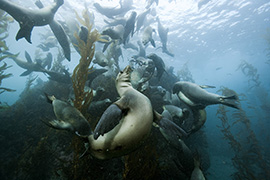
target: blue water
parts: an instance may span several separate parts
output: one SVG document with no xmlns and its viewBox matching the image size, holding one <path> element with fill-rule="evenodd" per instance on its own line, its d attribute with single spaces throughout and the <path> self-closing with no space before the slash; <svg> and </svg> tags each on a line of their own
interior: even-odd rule
<svg viewBox="0 0 270 180">
<path fill-rule="evenodd" d="M 217 88 L 207 90 L 216 94 L 219 88 L 224 86 L 234 90 L 238 94 L 246 94 L 246 99 L 242 106 L 251 122 L 251 128 L 255 133 L 261 144 L 260 146 L 265 148 L 262 152 L 269 152 L 270 148 L 269 120 L 270 116 L 270 109 L 262 109 L 262 105 L 268 103 L 268 108 L 270 101 L 270 75 L 269 71 L 270 65 L 270 56 L 266 54 L 270 53 L 270 2 L 266 0 L 208 0 L 199 10 L 198 5 L 199 0 L 177 0 L 173 1 L 161 0 L 157 6 L 154 2 L 151 8 L 155 9 L 156 13 L 164 27 L 169 28 L 167 48 L 176 56 L 172 57 L 161 52 L 161 49 L 156 49 L 149 45 L 145 53 L 149 54 L 153 52 L 162 57 L 167 67 L 173 66 L 175 75 L 186 64 L 195 82 L 201 85 L 212 85 Z M 236 171 L 232 166 L 232 162 L 233 152 L 227 140 L 223 139 L 223 135 L 217 125 L 221 125 L 221 121 L 216 117 L 217 105 L 206 108 L 207 114 L 207 120 L 204 126 L 207 138 L 211 165 L 207 172 L 207 179 L 230 179 L 232 174 Z M 78 0 L 65 0 L 64 6 L 60 7 L 55 16 L 55 19 L 62 20 L 66 20 L 69 18 L 75 18 L 75 13 L 69 9 L 70 7 L 80 14 L 86 4 L 89 11 L 94 13 L 95 19 L 95 27 L 100 33 L 104 28 L 105 24 L 103 20 L 108 18 L 97 12 L 93 5 L 94 2 L 97 2 L 104 6 L 108 6 L 113 7 L 118 5 L 118 1 L 103 0 L 91 2 L 87 1 L 85 2 Z M 20 53 L 19 56 L 23 60 L 25 50 L 34 58 L 36 51 L 40 50 L 37 46 L 41 41 L 40 36 L 50 30 L 48 26 L 40 27 L 34 27 L 32 34 L 32 44 L 30 44 L 24 39 L 14 40 L 19 27 L 16 21 L 10 24 L 8 32 L 10 34 L 6 40 L 10 52 L 15 53 Z M 25 86 L 28 77 L 22 77 L 19 75 L 25 71 L 12 61 L 12 60 L 8 59 L 3 61 L 12 66 L 6 72 L 14 74 L 12 77 L 3 80 L 1 87 L 14 88 L 16 92 L 6 92 L 0 95 L 0 102 L 6 102 L 10 105 L 14 104 L 18 99 Z M 246 61 L 258 70 L 260 85 L 250 89 L 249 78 L 242 71 L 237 69 L 241 62 Z M 64 65 L 69 68 L 70 73 L 76 65 L 80 57 L 72 46 L 71 62 L 64 60 Z M 146 2 L 141 0 L 133 0 L 134 10 L 139 14 L 145 10 Z M 134 53 L 134 51 L 122 49 L 125 60 L 120 59 L 120 68 L 124 68 L 128 61 Z M 33 1 L 27 0 L 14 0 L 14 2 L 29 8 L 35 8 Z M 161 46 L 160 38 L 157 33 L 153 33 L 153 38 L 156 42 L 157 47 Z M 137 40 L 141 38 L 141 33 L 135 33 L 130 41 L 136 43 Z M 34 72 L 33 75 L 39 77 L 45 81 L 48 79 L 44 74 Z M 269 155 L 265 155 L 265 160 L 269 166 L 270 159 Z M 50 50 L 56 56 L 58 51 L 56 47 Z M 157 23 L 153 21 L 150 25 L 157 30 Z M 149 20 L 156 18 L 152 15 L 148 15 Z M 48 5 L 50 1 L 44 1 L 44 6 Z M 97 44 L 97 49 L 101 50 L 102 46 Z M 248 108 L 249 103 L 254 109 Z M 263 90 L 267 93 L 262 95 Z M 4 63 L 0 61 L 0 66 Z M 128 17 L 129 11 L 125 17 Z"/>
</svg>

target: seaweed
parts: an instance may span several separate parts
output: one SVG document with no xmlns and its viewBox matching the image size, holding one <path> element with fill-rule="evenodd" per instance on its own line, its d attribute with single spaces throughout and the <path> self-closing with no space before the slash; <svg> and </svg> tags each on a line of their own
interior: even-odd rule
<svg viewBox="0 0 270 180">
<path fill-rule="evenodd" d="M 265 31 L 267 31 L 265 35 L 264 36 L 264 40 L 265 38 L 268 47 L 265 49 L 266 53 L 267 60 L 266 63 L 269 64 L 270 64 L 270 29 L 269 28 Z"/>
<path fill-rule="evenodd" d="M 94 43 L 98 40 L 100 35 L 96 29 L 92 31 L 92 27 L 93 25 L 89 16 L 89 12 L 85 9 L 82 14 L 84 19 L 81 19 L 77 13 L 76 14 L 77 18 L 81 24 L 87 28 L 88 32 L 87 40 L 86 43 L 81 39 L 80 39 L 79 35 L 75 33 L 74 35 L 79 43 L 76 45 L 79 49 L 79 50 L 81 57 L 79 63 L 75 68 L 73 72 L 72 79 L 73 86 L 75 97 L 74 101 L 73 102 L 75 107 L 85 115 L 86 112 L 91 102 L 92 96 L 93 98 L 93 94 L 92 89 L 89 93 L 89 91 L 85 92 L 84 89 L 85 83 L 86 83 L 89 72 L 93 67 L 89 67 L 94 55 L 95 51 L 95 45 Z"/>
<path fill-rule="evenodd" d="M 159 164 L 158 159 L 159 156 L 156 149 L 157 143 L 155 137 L 152 133 L 143 146 L 141 147 L 137 150 L 124 157 L 125 163 L 125 168 L 123 172 L 123 179 L 126 180 L 133 179 L 131 180 L 140 179 L 156 179 L 158 178 L 157 174 L 159 173 Z"/>
<path fill-rule="evenodd" d="M 95 43 L 99 38 L 99 34 L 97 30 L 92 30 L 93 22 L 90 17 L 89 13 L 87 9 L 85 9 L 82 14 L 83 18 L 82 20 L 76 12 L 76 17 L 81 24 L 87 28 L 88 32 L 86 43 L 84 40 L 80 39 L 79 35 L 75 33 L 74 35 L 77 40 L 78 44 L 75 45 L 79 50 L 81 57 L 78 64 L 73 71 L 72 82 L 75 98 L 73 102 L 74 107 L 78 109 L 87 119 L 87 111 L 89 107 L 93 97 L 93 90 L 87 91 L 84 90 L 89 73 L 93 67 L 89 67 L 94 55 L 95 51 Z M 91 162 L 90 158 L 79 159 L 80 155 L 84 150 L 82 144 L 80 142 L 78 137 L 74 137 L 72 141 L 72 145 L 74 150 L 74 155 L 72 167 L 72 175 L 68 177 L 70 177 L 73 179 L 80 179 L 80 177 L 90 177 L 89 173 L 90 169 L 89 164 Z M 84 171 L 85 167 L 89 169 L 89 171 Z"/>
<path fill-rule="evenodd" d="M 248 81 L 249 87 L 250 85 L 249 90 L 255 87 L 261 86 L 260 85 L 261 83 L 259 79 L 259 74 L 256 72 L 258 71 L 257 68 L 256 68 L 251 64 L 243 60 L 239 65 L 237 69 L 236 70 L 236 71 L 240 69 L 241 69 L 242 73 L 247 77 L 249 78 Z"/>
<path fill-rule="evenodd" d="M 4 71 L 10 67 L 12 66 L 7 66 L 7 65 L 5 62 L 0 68 L 0 84 L 1 86 L 2 82 L 3 79 L 11 77 L 12 75 L 11 73 L 5 74 L 4 75 Z M 15 91 L 15 90 L 3 87 L 0 87 L 0 94 L 1 94 L 6 91 L 8 92 L 12 92 Z"/>
<path fill-rule="evenodd" d="M 8 31 L 9 23 L 12 22 L 12 19 L 8 16 L 7 15 L 4 11 L 0 10 L 0 47 L 0 62 L 9 57 L 13 55 L 7 55 L 3 53 L 5 53 L 9 50 L 6 44 L 5 40 L 8 36 Z M 1 87 L 2 81 L 4 79 L 11 77 L 12 75 L 11 73 L 5 74 L 5 70 L 6 70 L 12 66 L 6 66 L 8 65 L 4 62 L 5 63 L 1 66 L 0 67 L 0 94 L 4 93 L 5 92 L 14 92 L 15 90 L 9 88 Z"/>
<path fill-rule="evenodd" d="M 180 81 L 184 81 L 195 82 L 193 79 L 192 75 L 188 67 L 188 62 L 186 62 L 183 66 L 177 73 L 178 79 L 180 79 Z"/>
<path fill-rule="evenodd" d="M 234 153 L 234 157 L 232 158 L 233 164 L 237 171 L 232 175 L 233 179 L 270 179 L 270 173 L 269 168 L 270 164 L 266 162 L 262 153 L 262 148 L 251 126 L 251 122 L 246 113 L 242 108 L 240 103 L 240 109 L 236 111 L 232 112 L 232 116 L 233 122 L 229 122 L 229 118 L 227 114 L 231 113 L 223 106 L 219 106 L 217 113 L 218 118 L 220 119 L 222 123 L 221 126 L 218 126 L 223 134 L 225 139 L 227 140 L 231 147 Z M 233 91 L 223 86 L 220 90 L 224 96 L 231 94 L 237 94 Z M 243 101 L 240 98 L 239 101 Z"/>
</svg>

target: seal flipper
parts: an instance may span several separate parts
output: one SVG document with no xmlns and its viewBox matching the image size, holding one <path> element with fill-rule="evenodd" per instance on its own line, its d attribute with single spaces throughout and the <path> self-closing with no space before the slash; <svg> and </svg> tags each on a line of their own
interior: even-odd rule
<svg viewBox="0 0 270 180">
<path fill-rule="evenodd" d="M 28 63 L 33 63 L 32 59 L 31 58 L 31 57 L 27 51 L 25 51 L 25 58 L 26 58 Z"/>
<path fill-rule="evenodd" d="M 28 42 L 32 44 L 31 39 L 31 34 L 33 27 L 34 26 L 29 26 L 22 24 L 20 27 L 20 29 L 17 34 L 16 37 L 17 42 L 18 40 L 24 37 Z"/>
<path fill-rule="evenodd" d="M 160 128 L 160 130 L 163 135 L 167 140 L 171 139 L 171 138 L 167 136 L 173 136 L 178 138 L 178 139 L 183 137 L 187 137 L 188 135 L 182 128 L 177 125 L 172 121 L 171 121 L 166 118 L 162 118 L 159 122 L 158 124 Z"/>
<path fill-rule="evenodd" d="M 94 131 L 94 137 L 95 141 L 100 135 L 104 135 L 106 133 L 110 131 L 119 123 L 122 118 L 123 111 L 115 104 L 112 104 L 105 110 L 98 123 Z"/>
<path fill-rule="evenodd" d="M 46 124 L 46 125 L 55 129 L 63 130 L 74 131 L 74 129 L 71 124 L 63 121 L 55 120 L 53 120 L 48 122 L 42 121 L 42 122 Z"/>
<path fill-rule="evenodd" d="M 152 46 L 155 47 L 156 47 L 155 42 L 152 38 L 150 41 Z"/>
<path fill-rule="evenodd" d="M 217 88 L 215 86 L 207 85 L 198 85 L 203 89 L 212 88 Z"/>
<path fill-rule="evenodd" d="M 238 97 L 235 95 L 231 95 L 233 96 L 228 96 L 220 97 L 219 101 L 220 101 L 221 104 L 237 109 L 240 109 L 238 102 Z"/>
<path fill-rule="evenodd" d="M 187 137 L 189 135 L 184 130 L 173 122 L 169 120 L 168 119 L 163 117 L 158 113 L 154 111 L 155 119 L 154 125 L 159 128 L 160 131 L 164 137 L 167 141 L 173 144 L 173 146 L 177 147 L 179 143 L 179 139 L 183 137 Z"/>
<path fill-rule="evenodd" d="M 26 76 L 33 72 L 34 71 L 28 70 L 24 71 L 20 76 Z"/>
</svg>

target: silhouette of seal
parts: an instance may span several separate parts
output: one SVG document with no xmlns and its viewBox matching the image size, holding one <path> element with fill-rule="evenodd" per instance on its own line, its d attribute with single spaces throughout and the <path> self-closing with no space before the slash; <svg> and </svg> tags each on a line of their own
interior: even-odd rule
<svg viewBox="0 0 270 180">
<path fill-rule="evenodd" d="M 24 37 L 30 44 L 31 42 L 31 33 L 34 26 L 43 26 L 51 23 L 57 10 L 64 2 L 63 0 L 54 0 L 54 4 L 53 2 L 50 6 L 45 7 L 41 9 L 34 10 L 25 8 L 10 1 L 4 0 L 0 0 L 0 9 L 1 9 L 5 11 L 9 14 L 18 22 L 20 26 L 20 30 L 18 32 L 16 36 L 16 40 L 18 40 Z"/>
</svg>

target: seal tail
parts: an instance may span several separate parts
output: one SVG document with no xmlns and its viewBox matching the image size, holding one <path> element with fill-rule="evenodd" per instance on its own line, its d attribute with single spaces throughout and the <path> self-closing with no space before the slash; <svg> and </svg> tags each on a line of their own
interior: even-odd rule
<svg viewBox="0 0 270 180">
<path fill-rule="evenodd" d="M 237 100 L 239 98 L 235 95 L 230 95 L 232 96 L 227 96 L 221 98 L 223 99 L 230 99 Z"/>
<path fill-rule="evenodd" d="M 51 95 L 53 96 L 50 96 L 46 93 L 44 92 L 46 98 L 48 103 L 52 103 L 54 99 L 55 100 L 56 99 L 55 96 Z"/>
<path fill-rule="evenodd" d="M 238 98 L 236 95 L 231 95 L 233 96 L 229 96 L 221 97 L 220 102 L 220 103 L 228 106 L 233 108 L 240 109 L 240 108 L 237 102 Z M 231 101 L 234 100 L 236 101 Z M 227 101 L 228 100 L 230 101 Z"/>
</svg>

